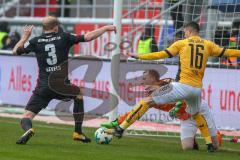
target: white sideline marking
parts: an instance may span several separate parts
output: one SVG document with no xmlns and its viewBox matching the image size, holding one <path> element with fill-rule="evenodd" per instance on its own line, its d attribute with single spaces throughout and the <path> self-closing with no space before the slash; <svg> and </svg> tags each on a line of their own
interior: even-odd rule
<svg viewBox="0 0 240 160">
<path fill-rule="evenodd" d="M 240 151 L 239 150 L 231 149 L 233 148 L 220 147 L 219 151 L 227 151 L 240 153 Z"/>
</svg>

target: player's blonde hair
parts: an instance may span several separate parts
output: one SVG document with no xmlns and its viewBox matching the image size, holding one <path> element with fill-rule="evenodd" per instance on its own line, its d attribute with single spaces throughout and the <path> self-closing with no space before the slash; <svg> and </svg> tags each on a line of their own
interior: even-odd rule
<svg viewBox="0 0 240 160">
<path fill-rule="evenodd" d="M 147 74 L 153 77 L 158 81 L 160 79 L 160 75 L 159 72 L 153 69 L 148 69 L 150 70 L 146 70 L 142 73 Z"/>
<path fill-rule="evenodd" d="M 44 30 L 46 31 L 54 29 L 54 27 L 59 26 L 59 22 L 57 18 L 53 16 L 48 16 L 44 18 L 42 22 L 43 31 Z"/>
</svg>

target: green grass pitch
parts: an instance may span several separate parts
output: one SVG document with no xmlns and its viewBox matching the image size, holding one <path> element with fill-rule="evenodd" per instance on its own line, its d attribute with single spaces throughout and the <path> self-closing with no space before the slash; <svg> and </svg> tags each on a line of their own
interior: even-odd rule
<svg viewBox="0 0 240 160">
<path fill-rule="evenodd" d="M 73 126 L 51 124 L 36 122 L 34 122 L 34 127 L 36 131 L 36 135 L 29 141 L 27 145 L 16 145 L 15 142 L 22 133 L 23 133 L 19 126 L 19 119 L 4 118 L 0 118 L 0 160 L 79 160 L 77 159 L 86 160 L 152 160 L 218 160 L 240 160 L 240 144 L 234 144 L 224 141 L 221 149 L 214 153 L 207 153 L 203 140 L 198 140 L 200 147 L 200 151 L 182 151 L 179 138 L 149 137 L 141 137 L 137 136 L 125 137 L 119 140 L 114 138 L 110 145 L 100 145 L 93 142 L 89 144 L 84 144 L 80 142 L 73 141 L 71 138 Z M 85 133 L 92 138 L 95 129 L 89 128 L 84 128 Z"/>
</svg>

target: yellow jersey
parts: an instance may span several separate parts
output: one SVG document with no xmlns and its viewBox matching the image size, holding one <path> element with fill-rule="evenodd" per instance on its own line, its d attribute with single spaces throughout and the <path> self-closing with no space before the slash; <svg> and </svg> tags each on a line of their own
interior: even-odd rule
<svg viewBox="0 0 240 160">
<path fill-rule="evenodd" d="M 201 37 L 197 36 L 192 36 L 183 40 L 178 40 L 165 50 L 163 51 L 140 55 L 139 54 L 139 59 L 148 60 L 152 60 L 166 58 L 170 58 L 170 57 L 179 55 L 179 70 L 176 79 L 178 82 L 189 85 L 194 87 L 201 88 L 202 86 L 202 80 L 204 76 L 205 70 L 209 56 L 217 56 L 219 57 L 224 56 L 228 56 L 239 57 L 240 55 L 240 50 L 228 49 L 222 48 L 215 44 L 214 42 L 203 39 Z"/>
</svg>

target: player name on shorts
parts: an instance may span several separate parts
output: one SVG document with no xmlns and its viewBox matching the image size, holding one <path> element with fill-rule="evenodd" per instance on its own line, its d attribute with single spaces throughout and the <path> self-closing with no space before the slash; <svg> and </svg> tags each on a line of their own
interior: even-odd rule
<svg viewBox="0 0 240 160">
<path fill-rule="evenodd" d="M 49 42 L 57 40 L 60 40 L 62 38 L 59 36 L 55 37 L 52 37 L 47 39 L 43 38 L 45 39 L 38 39 L 38 42 Z"/>
<path fill-rule="evenodd" d="M 61 66 L 56 66 L 52 67 L 48 67 L 46 68 L 46 72 L 50 72 L 59 71 L 61 70 Z"/>
<path fill-rule="evenodd" d="M 163 95 L 170 92 L 173 88 L 172 85 L 168 84 L 166 85 L 165 85 L 159 88 L 152 93 L 152 97 L 155 97 L 153 96 L 157 97 L 161 95 Z"/>
</svg>

